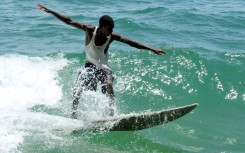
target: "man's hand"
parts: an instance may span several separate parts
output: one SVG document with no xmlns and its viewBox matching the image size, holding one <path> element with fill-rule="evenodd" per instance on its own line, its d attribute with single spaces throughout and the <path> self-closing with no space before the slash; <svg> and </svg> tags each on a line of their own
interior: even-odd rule
<svg viewBox="0 0 245 153">
<path fill-rule="evenodd" d="M 47 8 L 39 4 L 37 4 L 37 8 L 38 8 L 48 13 L 49 13 L 51 12 L 52 11 Z"/>
<path fill-rule="evenodd" d="M 153 50 L 154 53 L 159 55 L 166 54 L 162 49 L 160 49 L 157 48 Z"/>
</svg>

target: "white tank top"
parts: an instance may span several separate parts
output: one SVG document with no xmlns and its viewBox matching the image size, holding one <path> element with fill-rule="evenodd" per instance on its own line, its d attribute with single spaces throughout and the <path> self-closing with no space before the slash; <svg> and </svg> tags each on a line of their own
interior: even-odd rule
<svg viewBox="0 0 245 153">
<path fill-rule="evenodd" d="M 91 63 L 95 64 L 98 68 L 103 68 L 110 69 L 108 62 L 109 55 L 108 54 L 108 50 L 105 54 L 104 51 L 109 43 L 111 38 L 111 34 L 110 37 L 109 35 L 107 41 L 101 46 L 96 46 L 95 43 L 95 39 L 97 28 L 98 27 L 96 27 L 93 33 L 93 35 L 90 42 L 89 43 L 86 47 L 85 49 L 86 55 L 86 60 Z"/>
</svg>

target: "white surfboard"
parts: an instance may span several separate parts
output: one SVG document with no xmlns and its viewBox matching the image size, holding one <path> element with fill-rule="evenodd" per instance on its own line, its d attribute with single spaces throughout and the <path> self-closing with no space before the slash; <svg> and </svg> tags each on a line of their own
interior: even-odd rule
<svg viewBox="0 0 245 153">
<path fill-rule="evenodd" d="M 174 108 L 169 109 L 165 109 L 158 111 L 154 111 L 146 112 L 138 114 L 132 114 L 115 117 L 109 117 L 105 119 L 95 120 L 88 123 L 88 124 L 90 128 L 86 128 L 86 129 L 83 128 L 74 130 L 73 132 L 76 133 L 82 131 L 86 131 L 90 130 L 97 131 L 101 129 L 105 129 L 111 131 L 135 131 L 150 128 L 156 126 L 162 125 L 162 124 L 170 122 L 183 116 L 192 111 L 198 104 L 195 103 L 190 105 Z"/>
</svg>

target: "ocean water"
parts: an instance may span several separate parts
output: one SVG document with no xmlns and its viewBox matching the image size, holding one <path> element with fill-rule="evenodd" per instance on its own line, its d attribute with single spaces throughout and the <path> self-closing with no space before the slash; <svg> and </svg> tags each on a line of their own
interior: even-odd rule
<svg viewBox="0 0 245 153">
<path fill-rule="evenodd" d="M 1 0 L 0 5 L 0 144 L 0 153 L 67 153 L 78 153 L 82 152 L 91 153 L 111 152 L 109 153 L 140 152 L 187 153 L 191 152 L 204 153 L 241 153 L 245 151 L 245 110 L 245 0 L 212 0 L 167 1 L 153 0 L 120 1 L 78 0 L 53 0 L 27 1 Z M 79 120 L 70 119 L 72 89 L 78 70 L 82 68 L 85 61 L 84 44 L 85 36 L 84 32 L 64 24 L 51 15 L 36 8 L 37 2 L 75 20 L 97 26 L 99 17 L 105 14 L 111 15 L 115 21 L 115 32 L 129 38 L 166 51 L 165 55 L 159 56 L 144 50 L 139 50 L 118 42 L 112 42 L 110 50 L 110 64 L 115 74 L 116 115 L 164 109 L 182 106 L 194 103 L 199 103 L 198 107 L 191 113 L 179 119 L 164 125 L 136 132 L 111 132 L 107 131 L 93 132 L 85 132 L 74 135 L 69 132 L 77 127 L 86 127 L 86 121 L 107 117 L 107 99 L 100 91 L 84 93 L 79 106 Z"/>
</svg>

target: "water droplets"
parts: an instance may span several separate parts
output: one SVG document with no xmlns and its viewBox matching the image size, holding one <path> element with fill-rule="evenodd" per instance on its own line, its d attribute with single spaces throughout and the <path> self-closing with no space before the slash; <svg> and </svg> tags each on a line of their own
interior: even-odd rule
<svg viewBox="0 0 245 153">
<path fill-rule="evenodd" d="M 225 99 L 229 99 L 232 100 L 237 99 L 238 95 L 238 92 L 232 87 L 229 92 L 225 97 Z"/>
</svg>

